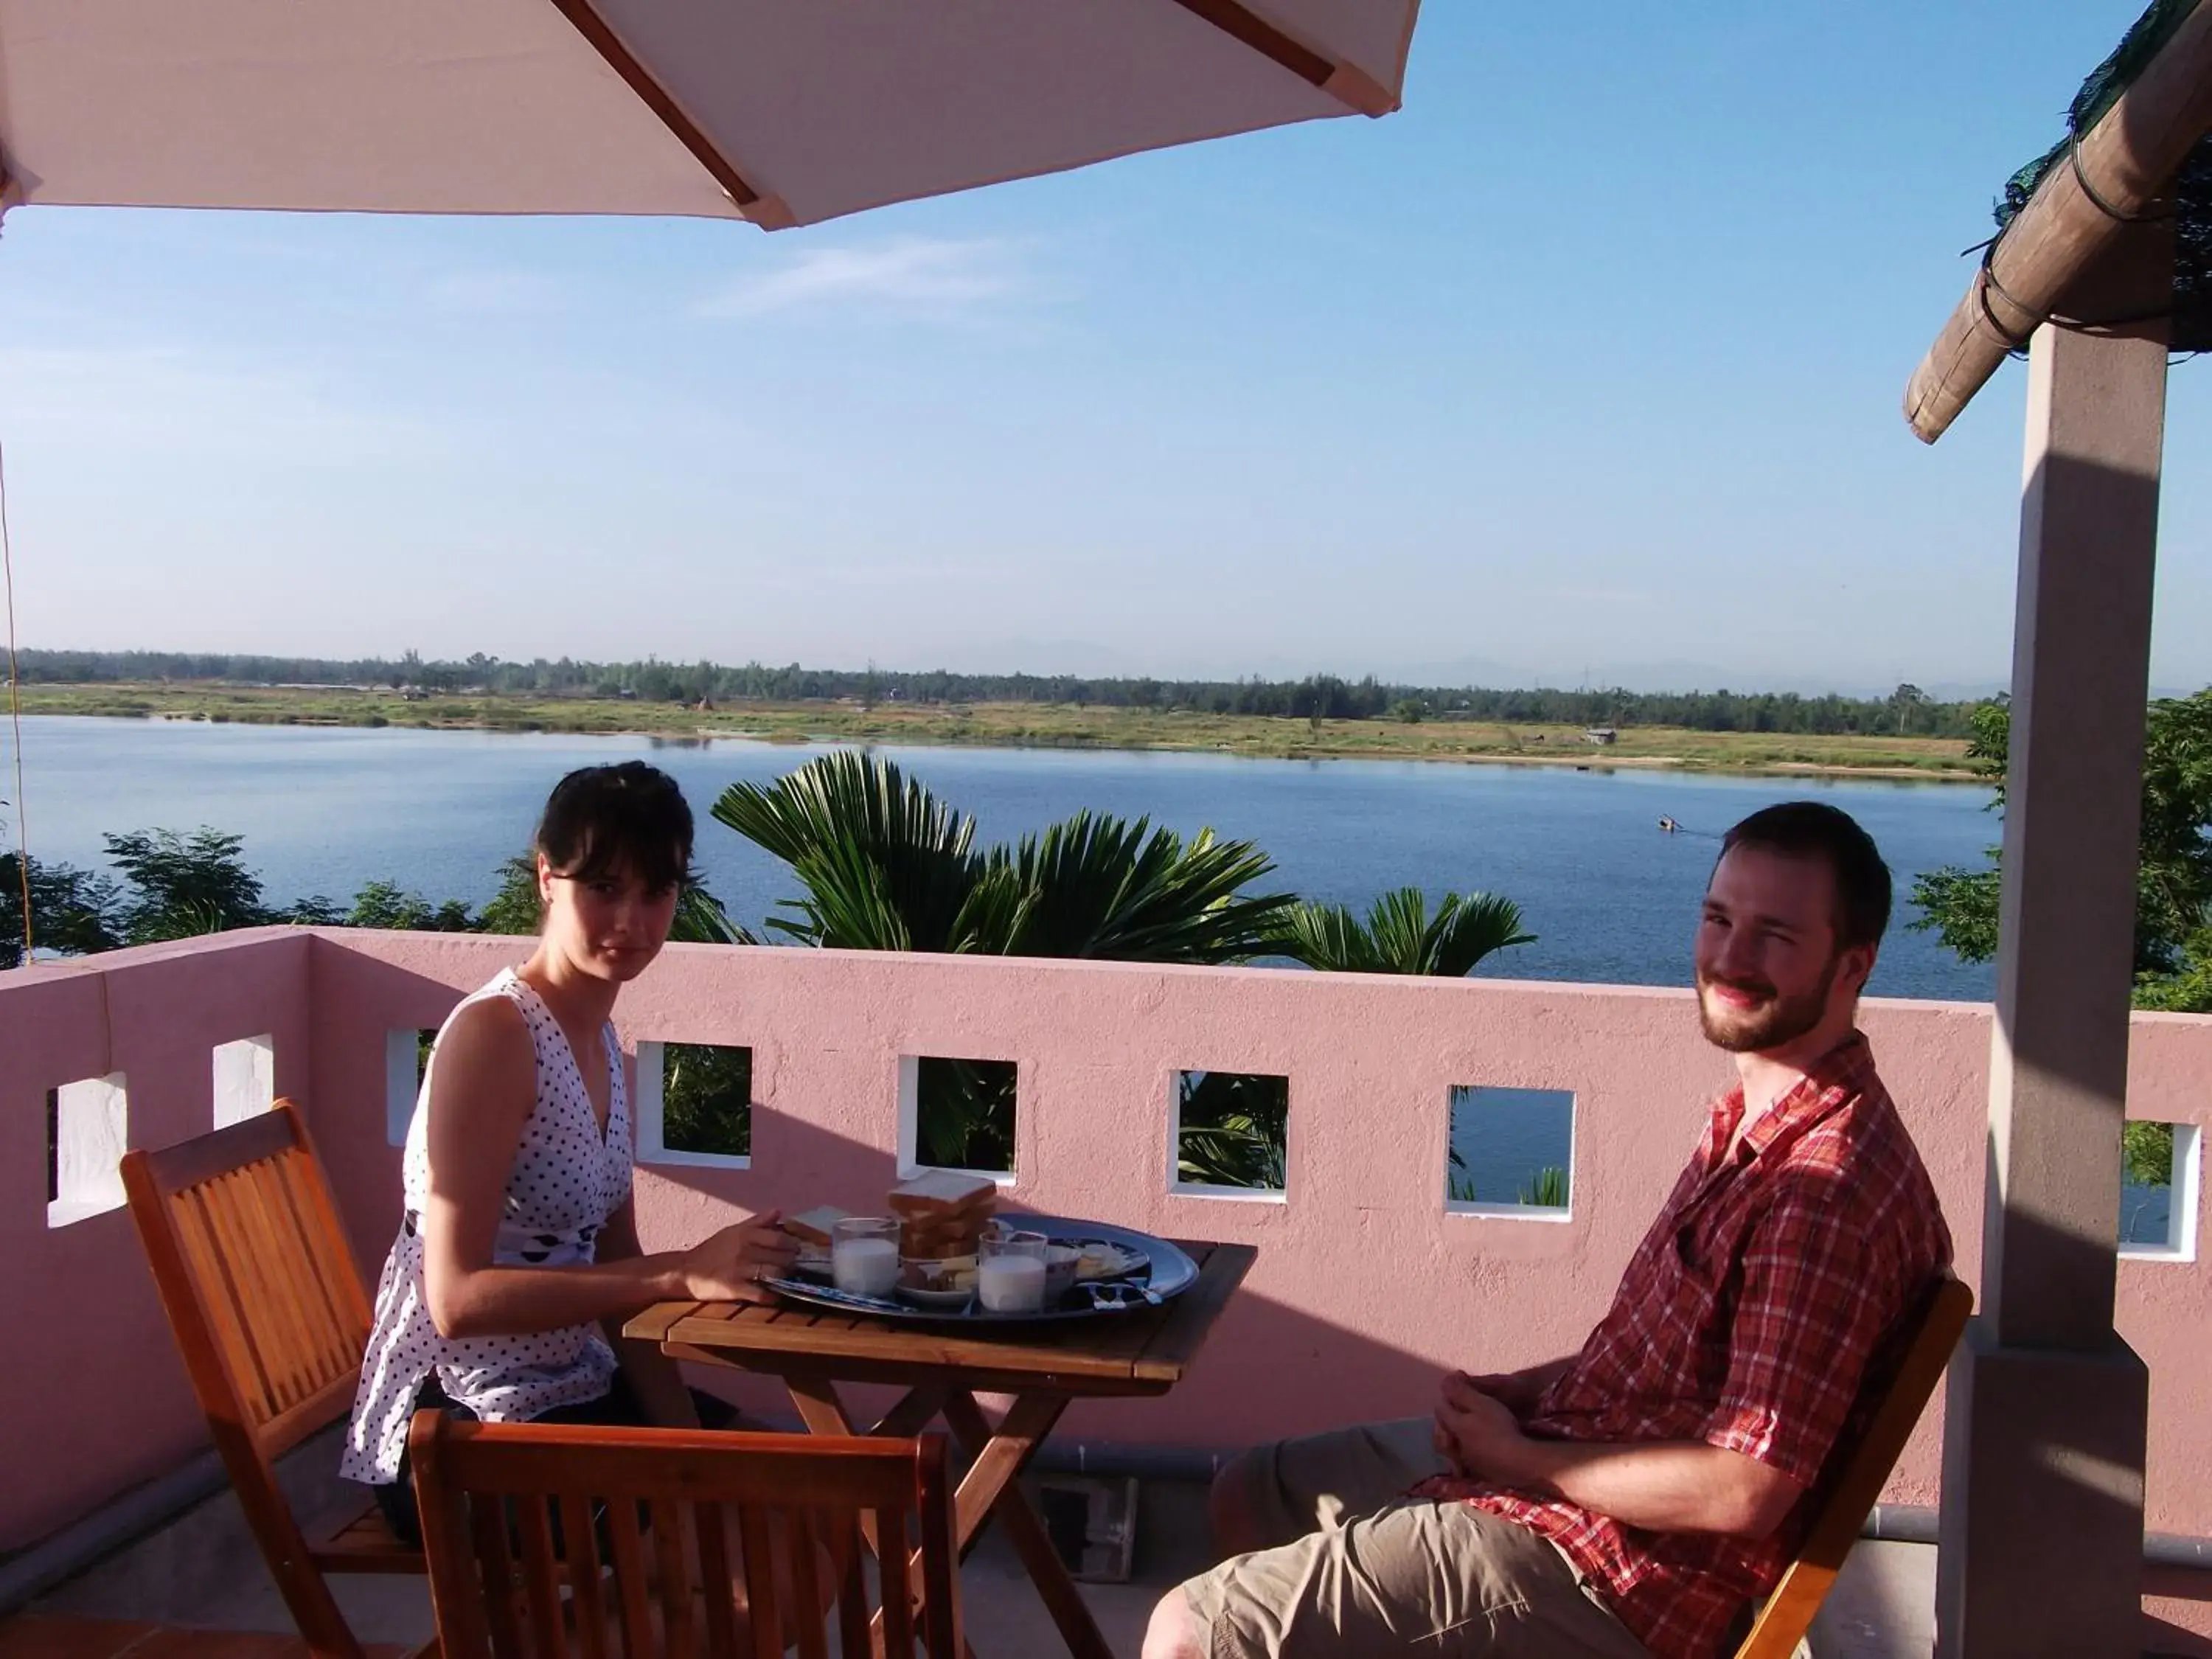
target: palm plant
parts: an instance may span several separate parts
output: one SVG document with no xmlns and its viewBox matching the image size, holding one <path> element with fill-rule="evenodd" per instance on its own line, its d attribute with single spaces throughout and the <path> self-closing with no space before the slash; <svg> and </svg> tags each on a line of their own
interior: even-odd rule
<svg viewBox="0 0 2212 1659">
<path fill-rule="evenodd" d="M 662 1051 L 662 1145 L 683 1152 L 743 1157 L 750 1153 L 751 1103 L 751 1050 L 748 1048 L 671 1042 Z"/>
<path fill-rule="evenodd" d="M 1516 1200 L 1524 1206 L 1565 1209 L 1569 1205 L 1568 1172 L 1559 1165 L 1545 1165 L 1536 1170 L 1530 1182 L 1519 1186 Z M 1451 1170 L 1448 1171 L 1447 1191 L 1449 1200 L 1460 1203 L 1479 1203 L 1483 1201 L 1473 1176 L 1465 1172 L 1462 1158 L 1455 1147 L 1450 1152 Z"/>
<path fill-rule="evenodd" d="M 788 864 L 805 890 L 766 925 L 792 941 L 818 947 L 1200 963 L 1242 961 L 1270 951 L 1294 902 L 1286 895 L 1247 895 L 1273 866 L 1255 845 L 1200 833 L 1188 840 L 1149 822 L 1082 812 L 1012 845 L 978 849 L 975 823 L 884 759 L 854 750 L 835 750 L 768 786 L 734 784 L 713 804 L 712 817 Z M 1012 1089 L 995 1071 L 954 1065 L 930 1075 L 920 1150 L 926 1161 L 970 1168 L 1007 1167 L 1012 1144 Z"/>
<path fill-rule="evenodd" d="M 1347 907 L 1307 902 L 1294 906 L 1275 946 L 1281 954 L 1322 970 L 1462 977 L 1495 951 L 1535 940 L 1523 930 L 1520 908 L 1507 898 L 1483 893 L 1445 894 L 1431 916 L 1425 893 L 1411 886 L 1384 893 L 1375 901 L 1363 922 Z"/>
<path fill-rule="evenodd" d="M 1569 1200 L 1567 1171 L 1559 1165 L 1545 1165 L 1536 1171 L 1531 1183 L 1520 1190 L 1520 1202 L 1525 1206 L 1560 1209 L 1567 1207 Z"/>
<path fill-rule="evenodd" d="M 1015 896 L 998 882 L 981 893 L 984 861 L 974 850 L 975 821 L 949 807 L 889 762 L 842 750 L 811 762 L 768 787 L 734 784 L 716 799 L 711 816 L 791 866 L 807 896 L 786 902 L 794 915 L 771 918 L 767 926 L 799 943 L 823 947 L 946 952 L 975 950 L 980 932 L 1004 933 Z"/>
<path fill-rule="evenodd" d="M 1004 949 L 1006 954 L 1159 963 L 1214 963 L 1243 960 L 1266 952 L 1293 902 L 1287 895 L 1243 897 L 1243 890 L 1273 869 L 1270 860 L 1249 842 L 1218 842 L 1210 830 L 1202 830 L 1187 843 L 1171 830 L 1085 811 L 1021 841 L 1016 849 L 994 848 L 984 866 L 984 885 L 1004 884 L 1008 895 Z"/>
<path fill-rule="evenodd" d="M 789 864 L 806 892 L 767 926 L 800 944 L 825 947 L 1200 963 L 1240 961 L 1268 951 L 1293 902 L 1287 895 L 1246 896 L 1243 890 L 1273 867 L 1251 842 L 1218 841 L 1207 830 L 1188 840 L 1149 822 L 1083 812 L 1011 846 L 977 850 L 974 822 L 879 757 L 839 750 L 768 786 L 734 784 L 712 806 L 714 818 Z"/>
<path fill-rule="evenodd" d="M 1013 1134 L 1018 1069 L 1013 1063 L 925 1055 L 918 1060 L 916 1073 L 917 1159 L 922 1164 L 989 1171 L 1012 1171 L 1014 1160 Z"/>
<path fill-rule="evenodd" d="M 1182 1073 L 1178 1080 L 1177 1148 L 1178 1178 L 1187 1183 L 1280 1191 L 1286 1188 L 1287 1079 L 1277 1076 L 1211 1072 Z"/>
</svg>

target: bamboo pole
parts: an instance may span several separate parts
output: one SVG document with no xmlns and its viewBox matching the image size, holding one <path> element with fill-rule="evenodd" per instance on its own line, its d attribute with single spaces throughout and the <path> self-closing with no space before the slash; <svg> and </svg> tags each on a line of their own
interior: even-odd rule
<svg viewBox="0 0 2212 1659">
<path fill-rule="evenodd" d="M 2199 0 L 2191 14 L 2096 125 L 2080 137 L 2076 161 L 2056 164 L 2002 235 L 1911 379 L 1903 404 L 1905 417 L 1921 441 L 1933 444 L 2001 364 L 2059 305 L 2069 287 L 2151 204 L 2212 123 L 2212 0 Z"/>
</svg>

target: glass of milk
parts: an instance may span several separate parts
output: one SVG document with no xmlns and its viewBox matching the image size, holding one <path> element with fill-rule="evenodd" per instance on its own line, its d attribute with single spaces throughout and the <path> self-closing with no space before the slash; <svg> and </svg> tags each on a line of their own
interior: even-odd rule
<svg viewBox="0 0 2212 1659">
<path fill-rule="evenodd" d="M 975 1294 L 986 1311 L 994 1313 L 1030 1313 L 1041 1311 L 1045 1303 L 1048 1241 L 1042 1234 L 1022 1231 L 1006 1231 L 980 1242 Z"/>
<path fill-rule="evenodd" d="M 831 1257 L 832 1278 L 838 1291 L 884 1299 L 890 1297 L 899 1277 L 899 1224 L 896 1219 L 879 1218 L 844 1218 L 832 1223 Z"/>
</svg>

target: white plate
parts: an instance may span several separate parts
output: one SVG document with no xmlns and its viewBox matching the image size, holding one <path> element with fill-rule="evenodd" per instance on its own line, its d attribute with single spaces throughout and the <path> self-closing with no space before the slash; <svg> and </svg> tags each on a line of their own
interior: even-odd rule
<svg viewBox="0 0 2212 1659">
<path fill-rule="evenodd" d="M 933 1310 L 958 1312 L 965 1309 L 975 1295 L 972 1290 L 928 1290 L 902 1285 L 896 1288 L 896 1294 L 902 1299 Z"/>
</svg>

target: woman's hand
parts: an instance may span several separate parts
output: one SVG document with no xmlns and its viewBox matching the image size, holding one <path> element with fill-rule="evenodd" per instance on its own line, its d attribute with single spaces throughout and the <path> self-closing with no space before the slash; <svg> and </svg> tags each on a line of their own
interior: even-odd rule
<svg viewBox="0 0 2212 1659">
<path fill-rule="evenodd" d="M 681 1266 L 686 1295 L 696 1301 L 770 1301 L 774 1296 L 760 1281 L 785 1273 L 798 1254 L 798 1242 L 780 1228 L 780 1212 L 769 1211 L 744 1222 L 726 1227 L 682 1255 Z"/>
</svg>

